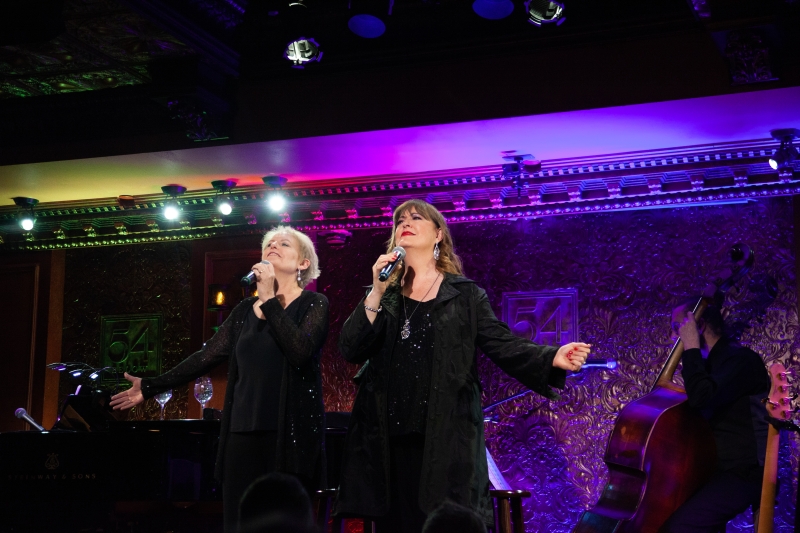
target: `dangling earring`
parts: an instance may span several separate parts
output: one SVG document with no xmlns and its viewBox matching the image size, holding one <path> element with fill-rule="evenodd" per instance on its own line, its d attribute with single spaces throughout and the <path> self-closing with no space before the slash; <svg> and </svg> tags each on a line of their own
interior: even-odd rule
<svg viewBox="0 0 800 533">
<path fill-rule="evenodd" d="M 440 243 L 436 242 L 433 253 L 433 256 L 436 261 L 438 261 L 440 254 L 439 244 Z"/>
<path fill-rule="evenodd" d="M 302 270 L 298 269 L 297 274 L 297 280 L 299 284 L 302 280 L 301 275 L 301 271 Z"/>
</svg>

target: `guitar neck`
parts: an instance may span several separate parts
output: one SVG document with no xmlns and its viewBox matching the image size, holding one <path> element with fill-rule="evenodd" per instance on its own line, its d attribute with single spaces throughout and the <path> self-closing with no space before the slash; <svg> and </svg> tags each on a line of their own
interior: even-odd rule
<svg viewBox="0 0 800 533">
<path fill-rule="evenodd" d="M 778 467 L 778 457 L 780 437 L 780 432 L 774 425 L 770 424 L 768 434 L 764 470 L 764 474 L 760 504 L 760 509 L 757 527 L 757 533 L 773 533 L 774 525 L 774 514 L 776 498 L 776 494 Z"/>
<path fill-rule="evenodd" d="M 771 388 L 766 404 L 770 417 L 766 450 L 759 519 L 757 526 L 757 533 L 773 533 L 774 525 L 774 512 L 775 508 L 780 434 L 779 426 L 789 421 L 791 417 L 789 390 L 789 384 L 785 367 L 780 363 L 773 363 L 768 370 L 771 380 Z"/>
</svg>

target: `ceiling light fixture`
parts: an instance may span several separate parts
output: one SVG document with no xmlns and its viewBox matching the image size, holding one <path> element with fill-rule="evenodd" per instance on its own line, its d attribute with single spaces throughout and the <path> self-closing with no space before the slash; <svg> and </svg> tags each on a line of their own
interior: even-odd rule
<svg viewBox="0 0 800 533">
<path fill-rule="evenodd" d="M 13 200 L 16 205 L 21 208 L 20 212 L 18 216 L 19 224 L 24 231 L 30 231 L 33 229 L 35 222 L 35 215 L 34 208 L 39 203 L 37 199 L 26 197 L 14 197 Z"/>
<path fill-rule="evenodd" d="M 472 5 L 472 8 L 474 12 L 483 18 L 490 20 L 499 20 L 507 17 L 514 11 L 514 3 L 510 0 L 475 0 Z"/>
<path fill-rule="evenodd" d="M 169 195 L 170 200 L 166 202 L 163 212 L 164 217 L 168 220 L 172 221 L 179 217 L 180 211 L 176 198 L 184 193 L 187 189 L 185 187 L 178 185 L 168 185 L 161 188 L 164 194 Z"/>
<path fill-rule="evenodd" d="M 275 212 L 280 213 L 284 212 L 287 204 L 286 199 L 280 191 L 280 189 L 287 183 L 288 179 L 277 175 L 269 175 L 262 178 L 262 181 L 269 186 L 277 190 L 268 197 L 267 202 L 270 209 Z"/>
<path fill-rule="evenodd" d="M 800 129 L 792 128 L 770 130 L 770 133 L 773 139 L 780 141 L 780 146 L 770 158 L 769 161 L 770 167 L 780 172 L 785 171 L 793 172 L 792 162 L 797 159 L 800 155 L 797 148 L 792 145 L 793 139 L 800 137 Z"/>
<path fill-rule="evenodd" d="M 537 26 L 554 23 L 559 26 L 565 21 L 564 10 L 564 5 L 559 2 L 555 2 L 547 0 L 528 0 L 525 5 L 528 12 L 528 22 Z"/>
<path fill-rule="evenodd" d="M 230 199 L 230 193 L 237 183 L 232 180 L 216 180 L 211 182 L 212 187 L 217 191 L 217 195 L 214 200 L 218 210 L 221 214 L 226 216 L 231 214 L 232 210 L 232 203 Z M 224 196 L 228 192 L 228 199 Z"/>
<path fill-rule="evenodd" d="M 509 163 L 502 164 L 502 173 L 504 177 L 512 180 L 512 185 L 517 191 L 517 197 L 521 196 L 522 189 L 527 186 L 523 180 L 525 176 L 537 171 L 541 170 L 541 161 L 535 160 L 533 155 L 529 154 L 517 154 L 515 150 L 510 150 L 501 152 L 503 159 Z"/>
<path fill-rule="evenodd" d="M 293 63 L 292 67 L 302 69 L 310 62 L 319 62 L 323 54 L 319 49 L 319 44 L 312 38 L 301 37 L 289 43 L 284 53 L 284 57 Z"/>
</svg>

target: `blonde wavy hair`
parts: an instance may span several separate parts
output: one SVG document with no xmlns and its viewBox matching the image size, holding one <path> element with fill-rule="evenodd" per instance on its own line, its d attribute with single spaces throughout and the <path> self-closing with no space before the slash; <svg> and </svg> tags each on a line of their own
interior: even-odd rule
<svg viewBox="0 0 800 533">
<path fill-rule="evenodd" d="M 387 247 L 387 253 L 391 252 L 396 245 L 396 232 L 401 215 L 414 209 L 425 219 L 433 222 L 436 227 L 442 231 L 442 238 L 439 244 L 440 254 L 436 264 L 437 270 L 444 273 L 463 275 L 463 268 L 461 259 L 455 252 L 451 235 L 445 219 L 439 210 L 428 202 L 416 199 L 412 199 L 405 202 L 394 210 L 392 234 Z M 404 271 L 404 265 L 402 261 L 393 272 L 389 279 L 389 283 L 399 283 Z"/>
<path fill-rule="evenodd" d="M 319 277 L 320 273 L 318 257 L 315 250 L 314 244 L 308 236 L 301 232 L 294 229 L 289 226 L 279 225 L 265 234 L 262 240 L 261 246 L 263 251 L 271 240 L 278 234 L 284 234 L 292 236 L 297 240 L 300 250 L 300 260 L 308 259 L 310 263 L 308 268 L 301 270 L 300 277 L 298 284 L 302 289 L 313 280 Z"/>
</svg>

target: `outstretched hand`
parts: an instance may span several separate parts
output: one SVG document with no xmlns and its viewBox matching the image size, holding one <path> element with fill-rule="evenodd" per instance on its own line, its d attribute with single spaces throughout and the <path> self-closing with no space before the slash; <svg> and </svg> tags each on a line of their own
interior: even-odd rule
<svg viewBox="0 0 800 533">
<path fill-rule="evenodd" d="M 124 373 L 125 379 L 131 382 L 132 386 L 127 390 L 112 396 L 111 399 L 110 405 L 114 410 L 129 409 L 143 402 L 144 400 L 141 388 L 141 378 L 129 375 L 128 373 Z"/>
<path fill-rule="evenodd" d="M 585 362 L 591 350 L 591 345 L 579 342 L 574 342 L 563 345 L 559 348 L 553 361 L 553 367 L 569 370 L 574 372 L 580 370 L 582 366 Z"/>
</svg>

